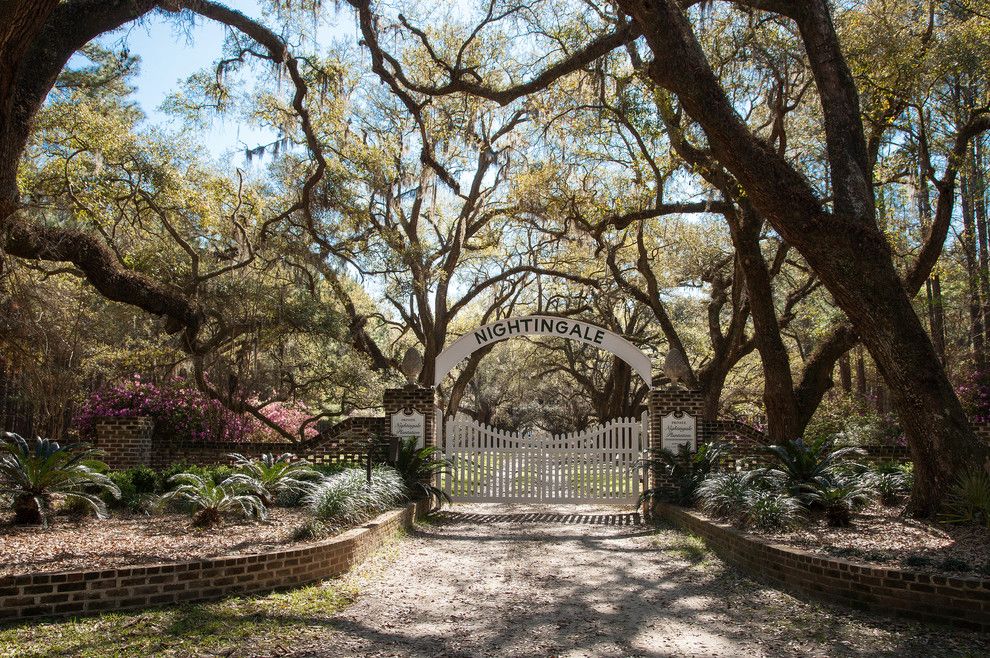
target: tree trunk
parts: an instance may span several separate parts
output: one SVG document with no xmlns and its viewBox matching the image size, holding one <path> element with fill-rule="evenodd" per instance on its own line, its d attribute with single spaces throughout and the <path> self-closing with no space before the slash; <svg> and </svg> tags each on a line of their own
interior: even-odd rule
<svg viewBox="0 0 990 658">
<path fill-rule="evenodd" d="M 777 444 L 795 439 L 799 436 L 798 425 L 799 416 L 788 352 L 780 334 L 779 323 L 774 305 L 774 296 L 768 268 L 760 247 L 759 238 L 763 223 L 751 210 L 743 209 L 736 217 L 729 216 L 730 230 L 740 266 L 744 274 L 757 346 L 764 372 L 764 405 L 767 416 L 767 435 L 771 442 Z"/>
<path fill-rule="evenodd" d="M 982 371 L 986 366 L 985 343 L 981 297 L 975 222 L 969 177 L 968 173 L 961 178 L 961 212 L 963 223 L 963 231 L 960 237 L 967 275 L 967 284 L 970 327 L 969 333 L 974 362 L 978 370 Z"/>
<path fill-rule="evenodd" d="M 852 374 L 850 357 L 848 351 L 840 357 L 839 362 L 840 385 L 845 393 L 848 394 L 852 392 Z"/>
<path fill-rule="evenodd" d="M 857 350 L 856 371 L 856 392 L 862 399 L 866 399 L 868 392 L 868 386 L 863 346 L 859 346 Z"/>
<path fill-rule="evenodd" d="M 984 335 L 983 345 L 990 343 L 990 327 L 988 323 L 990 319 L 990 252 L 990 237 L 988 233 L 984 174 L 982 169 L 983 159 L 982 139 L 976 138 L 972 147 L 971 175 L 971 185 L 970 192 L 972 209 L 977 230 L 978 242 L 978 255 L 980 288 L 983 305 L 982 312 Z"/>
<path fill-rule="evenodd" d="M 942 305 L 942 298 L 939 274 L 934 274 L 926 280 L 925 286 L 926 290 L 926 307 L 929 324 L 929 331 L 935 351 L 944 367 L 945 364 L 945 345 L 944 312 Z"/>
</svg>

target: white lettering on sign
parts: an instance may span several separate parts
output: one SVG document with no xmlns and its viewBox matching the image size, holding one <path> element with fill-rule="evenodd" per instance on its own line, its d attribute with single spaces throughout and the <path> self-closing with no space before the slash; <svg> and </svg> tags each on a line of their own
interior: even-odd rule
<svg viewBox="0 0 990 658">
<path fill-rule="evenodd" d="M 688 444 L 692 452 L 697 449 L 697 425 L 696 418 L 689 414 L 681 412 L 673 412 L 661 418 L 661 446 L 677 454 L 679 445 Z"/>
<path fill-rule="evenodd" d="M 526 316 L 517 318 L 506 318 L 475 329 L 462 336 L 437 356 L 435 362 L 435 385 L 439 385 L 447 374 L 461 361 L 477 350 L 489 344 L 517 336 L 536 335 L 547 335 L 561 337 L 585 343 L 610 352 L 629 364 L 636 373 L 650 386 L 652 382 L 651 361 L 641 350 L 621 336 L 601 327 L 573 319 L 548 316 Z"/>
<path fill-rule="evenodd" d="M 391 434 L 402 439 L 407 439 L 414 436 L 417 440 L 417 448 L 425 447 L 425 417 L 422 413 L 415 411 L 408 412 L 404 410 L 391 415 Z"/>
</svg>

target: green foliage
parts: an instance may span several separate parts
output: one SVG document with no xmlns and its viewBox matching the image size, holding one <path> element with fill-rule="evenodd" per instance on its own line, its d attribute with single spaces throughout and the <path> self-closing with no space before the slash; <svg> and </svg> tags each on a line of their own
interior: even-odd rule
<svg viewBox="0 0 990 658">
<path fill-rule="evenodd" d="M 739 523 L 745 518 L 751 497 L 755 492 L 774 488 L 762 471 L 745 471 L 713 474 L 700 483 L 697 490 L 697 500 L 703 510 L 715 517 Z"/>
<path fill-rule="evenodd" d="M 201 527 L 212 527 L 222 524 L 224 514 L 235 514 L 262 519 L 267 518 L 267 510 L 261 500 L 262 488 L 248 478 L 229 477 L 218 484 L 211 478 L 189 472 L 177 474 L 168 480 L 175 487 L 161 496 L 162 505 L 177 500 L 189 505 L 194 511 L 194 525 Z"/>
<path fill-rule="evenodd" d="M 904 468 L 896 465 L 880 465 L 870 471 L 866 476 L 869 481 L 869 486 L 877 495 L 881 503 L 888 506 L 896 504 L 901 497 L 909 493 L 913 484 L 913 470 Z"/>
<path fill-rule="evenodd" d="M 208 466 L 203 466 L 177 463 L 171 465 L 162 471 L 159 476 L 159 484 L 158 489 L 161 491 L 167 491 L 173 488 L 172 478 L 176 475 L 186 473 L 190 473 L 195 474 L 201 477 L 210 479 L 213 483 L 218 484 L 222 482 L 235 473 L 231 466 L 223 464 L 219 464 Z"/>
<path fill-rule="evenodd" d="M 874 493 L 869 484 L 870 479 L 862 476 L 854 475 L 841 475 L 835 474 L 828 477 L 819 478 L 805 489 L 806 496 L 805 500 L 824 509 L 827 522 L 832 527 L 848 527 L 851 523 L 851 516 L 853 511 L 867 504 L 872 497 Z"/>
<path fill-rule="evenodd" d="M 293 531 L 292 536 L 293 541 L 314 541 L 326 538 L 333 534 L 332 530 L 320 519 L 310 518 L 303 522 Z"/>
<path fill-rule="evenodd" d="M 667 475 L 674 481 L 675 492 L 671 495 L 664 488 L 650 489 L 643 493 L 640 501 L 652 499 L 669 499 L 679 505 L 689 505 L 694 502 L 699 485 L 717 468 L 719 463 L 728 453 L 728 445 L 719 442 L 701 443 L 694 453 L 687 444 L 680 445 L 676 456 L 671 450 L 664 448 L 653 451 L 653 457 L 646 462 L 654 473 Z"/>
<path fill-rule="evenodd" d="M 107 475 L 117 486 L 120 493 L 119 497 L 104 495 L 103 499 L 110 508 L 125 509 L 136 512 L 149 512 L 153 506 L 154 496 L 161 491 L 162 479 L 157 472 L 146 466 L 141 466 L 130 469 L 112 472 Z"/>
<path fill-rule="evenodd" d="M 771 532 L 790 529 L 798 525 L 803 519 L 803 507 L 799 499 L 786 493 L 763 490 L 754 490 L 747 495 L 746 504 L 743 520 L 744 525 L 759 530 Z"/>
<path fill-rule="evenodd" d="M 443 458 L 439 450 L 433 446 L 417 447 L 417 438 L 407 438 L 400 443 L 399 450 L 394 468 L 400 475 L 409 494 L 414 498 L 425 498 L 431 506 L 441 507 L 444 502 L 451 504 L 451 498 L 444 490 L 435 485 L 439 475 L 451 476 L 450 460 Z"/>
<path fill-rule="evenodd" d="M 320 480 L 312 492 L 306 497 L 306 501 L 317 517 L 329 528 L 335 531 L 360 523 L 371 517 L 397 505 L 406 500 L 408 494 L 401 475 L 394 468 L 379 466 L 372 470 L 370 483 L 365 470 L 357 468 L 351 468 Z"/>
<path fill-rule="evenodd" d="M 812 443 L 822 439 L 834 441 L 835 445 L 846 447 L 877 446 L 887 446 L 896 445 L 903 435 L 895 416 L 879 412 L 865 400 L 858 396 L 846 394 L 833 394 L 825 397 L 806 428 L 804 435 L 805 440 Z"/>
<path fill-rule="evenodd" d="M 768 446 L 764 449 L 773 461 L 768 473 L 780 478 L 793 496 L 804 497 L 816 487 L 825 487 L 833 476 L 837 467 L 850 465 L 847 459 L 850 455 L 862 454 L 861 449 L 850 447 L 833 449 L 833 442 L 826 435 L 807 443 L 800 438 L 780 444 Z"/>
<path fill-rule="evenodd" d="M 95 459 L 99 452 L 86 447 L 63 447 L 57 442 L 40 438 L 30 441 L 16 434 L 5 433 L 3 442 L 0 446 L 0 495 L 8 496 L 12 500 L 16 524 L 47 524 L 47 515 L 53 496 L 57 495 L 89 505 L 101 518 L 106 516 L 106 507 L 98 494 L 105 491 L 119 497 L 120 491 L 111 479 L 105 475 L 106 465 Z"/>
<path fill-rule="evenodd" d="M 943 506 L 942 520 L 949 523 L 981 525 L 990 529 L 990 475 L 984 469 L 974 468 L 959 476 L 954 484 L 950 487 Z"/>
<path fill-rule="evenodd" d="M 247 478 L 253 480 L 257 489 L 262 492 L 262 501 L 267 507 L 272 505 L 278 500 L 287 501 L 298 505 L 302 496 L 313 489 L 313 481 L 318 475 L 308 463 L 298 460 L 290 453 L 284 453 L 280 455 L 264 454 L 258 459 L 251 459 L 237 453 L 229 455 L 234 461 L 235 478 Z"/>
</svg>

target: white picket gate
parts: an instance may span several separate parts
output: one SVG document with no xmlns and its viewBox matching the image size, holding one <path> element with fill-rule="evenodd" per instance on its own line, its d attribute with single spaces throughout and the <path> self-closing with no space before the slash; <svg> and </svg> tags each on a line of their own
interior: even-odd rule
<svg viewBox="0 0 990 658">
<path fill-rule="evenodd" d="M 471 502 L 547 502 L 635 504 L 646 480 L 646 468 L 642 462 L 647 447 L 648 417 L 645 411 L 641 418 L 620 418 L 581 432 L 559 435 L 534 436 L 500 430 L 471 420 L 448 420 L 445 425 L 444 453 L 452 462 L 452 474 L 444 478 L 444 488 L 454 501 Z"/>
</svg>

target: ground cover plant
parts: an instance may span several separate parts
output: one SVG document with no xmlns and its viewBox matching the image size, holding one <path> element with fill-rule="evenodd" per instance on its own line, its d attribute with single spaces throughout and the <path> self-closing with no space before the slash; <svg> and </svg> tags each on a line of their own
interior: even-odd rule
<svg viewBox="0 0 990 658">
<path fill-rule="evenodd" d="M 766 540 L 824 554 L 871 563 L 950 573 L 979 573 L 990 560 L 990 537 L 984 524 L 984 506 L 990 498 L 990 480 L 978 469 L 958 479 L 946 500 L 945 511 L 938 520 L 912 520 L 903 514 L 912 475 L 912 466 L 888 462 L 867 466 L 857 461 L 863 455 L 856 449 L 834 448 L 832 443 L 818 439 L 807 443 L 800 441 L 767 447 L 763 467 L 744 471 L 712 472 L 697 487 L 696 506 L 707 515 L 761 535 Z"/>
</svg>

